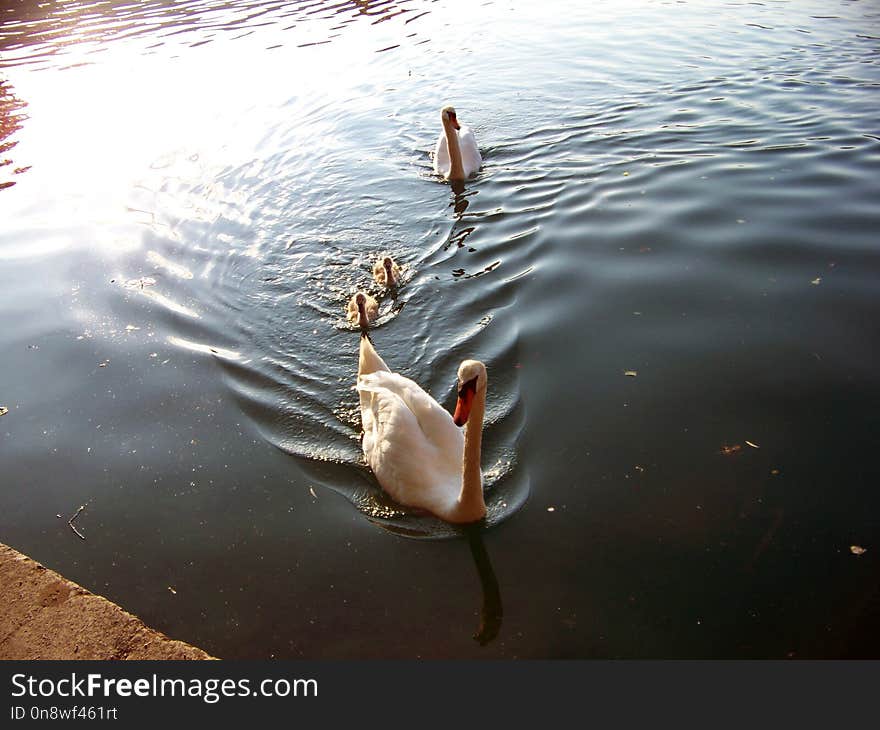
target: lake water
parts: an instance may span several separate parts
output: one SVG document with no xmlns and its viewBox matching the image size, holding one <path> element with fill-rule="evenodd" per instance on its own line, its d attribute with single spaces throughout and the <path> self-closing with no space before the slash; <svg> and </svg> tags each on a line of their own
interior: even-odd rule
<svg viewBox="0 0 880 730">
<path fill-rule="evenodd" d="M 170 634 L 224 658 L 459 657 L 513 658 L 880 657 L 880 470 L 878 466 L 880 223 L 880 8 L 872 2 L 462 2 L 417 0 L 374 2 L 20 2 L 0 8 L 0 404 L 0 538 Z M 369 286 L 371 261 L 387 250 L 405 267 L 404 285 L 383 297 L 373 341 L 388 363 L 452 407 L 458 362 L 481 358 L 490 370 L 484 461 L 490 517 L 482 531 L 464 531 L 388 506 L 360 455 L 355 377 L 359 336 L 344 320 L 344 305 L 355 289 Z M 433 175 L 430 158 L 445 102 L 474 130 L 485 161 L 481 172 L 457 191 Z"/>
</svg>

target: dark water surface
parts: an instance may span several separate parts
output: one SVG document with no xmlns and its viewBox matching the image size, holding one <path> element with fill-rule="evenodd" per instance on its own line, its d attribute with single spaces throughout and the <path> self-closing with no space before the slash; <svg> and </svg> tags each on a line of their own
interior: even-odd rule
<svg viewBox="0 0 880 730">
<path fill-rule="evenodd" d="M 222 657 L 880 657 L 880 470 L 878 466 L 880 226 L 880 8 L 873 2 L 377 2 L 22 2 L 0 8 L 0 397 L 0 539 L 139 615 L 147 623 Z M 488 363 L 490 382 L 484 452 L 491 525 L 474 535 L 387 506 L 361 456 L 355 379 L 358 336 L 344 321 L 343 306 L 356 288 L 370 286 L 370 263 L 387 250 L 405 267 L 404 286 L 383 298 L 373 342 L 388 362 L 451 407 L 458 362 L 472 356 Z M 476 132 L 485 164 L 460 192 L 432 176 L 430 155 L 447 101 Z M 66 521 L 82 504 L 80 540 Z"/>
</svg>

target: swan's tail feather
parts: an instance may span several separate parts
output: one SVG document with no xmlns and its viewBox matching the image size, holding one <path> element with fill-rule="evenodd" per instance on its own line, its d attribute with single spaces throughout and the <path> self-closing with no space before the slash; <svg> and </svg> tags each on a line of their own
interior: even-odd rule
<svg viewBox="0 0 880 730">
<path fill-rule="evenodd" d="M 383 370 L 390 372 L 390 369 L 376 351 L 372 343 L 368 333 L 364 330 L 361 334 L 358 373 L 359 376 Z"/>
</svg>

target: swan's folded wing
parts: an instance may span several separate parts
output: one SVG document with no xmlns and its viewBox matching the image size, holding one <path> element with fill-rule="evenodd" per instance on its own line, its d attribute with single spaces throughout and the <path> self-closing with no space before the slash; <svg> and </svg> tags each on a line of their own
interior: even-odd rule
<svg viewBox="0 0 880 730">
<path fill-rule="evenodd" d="M 455 425 L 451 415 L 415 382 L 397 373 L 379 371 L 358 379 L 358 390 L 373 390 L 377 388 L 385 389 L 399 397 L 405 406 L 415 418 L 419 429 L 430 444 L 441 451 L 458 451 L 463 449 L 463 437 L 461 429 Z"/>
<path fill-rule="evenodd" d="M 379 390 L 385 390 L 397 397 L 414 418 L 416 426 L 428 443 L 433 447 L 445 452 L 457 452 L 464 448 L 462 431 L 454 423 L 450 414 L 441 407 L 435 400 L 413 381 L 397 373 L 378 371 L 359 378 L 357 388 L 360 392 L 375 392 Z"/>
<path fill-rule="evenodd" d="M 381 485 L 397 502 L 436 509 L 442 507 L 432 501 L 438 499 L 445 503 L 448 494 L 460 486 L 463 451 L 463 436 L 446 412 L 413 382 L 395 373 L 379 372 L 359 377 L 358 386 L 361 402 L 364 454 Z M 449 429 L 438 425 L 448 419 Z"/>
<path fill-rule="evenodd" d="M 436 144 L 434 154 L 434 170 L 436 174 L 445 175 L 449 172 L 451 165 L 447 142 L 445 134 L 441 131 Z"/>
<path fill-rule="evenodd" d="M 482 158 L 478 148 L 474 133 L 469 127 L 463 126 L 459 132 L 459 137 L 462 159 L 462 165 L 466 176 L 470 176 L 476 173 L 480 168 L 482 164 Z"/>
<path fill-rule="evenodd" d="M 383 488 L 400 501 L 401 491 L 398 486 L 411 480 L 411 472 L 413 467 L 411 455 L 424 451 L 425 447 L 415 417 L 411 414 L 397 395 L 386 389 L 377 387 L 369 390 L 361 390 L 361 410 L 363 430 L 363 451 L 367 461 Z"/>
</svg>

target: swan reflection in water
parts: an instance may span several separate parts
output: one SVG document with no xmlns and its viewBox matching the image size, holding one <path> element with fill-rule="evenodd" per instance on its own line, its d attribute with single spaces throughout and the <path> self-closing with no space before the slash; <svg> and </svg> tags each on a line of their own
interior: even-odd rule
<svg viewBox="0 0 880 730">
<path fill-rule="evenodd" d="M 465 186 L 463 181 L 450 181 L 450 183 L 454 196 L 451 204 L 456 218 L 462 218 L 469 205 L 468 195 L 465 191 Z"/>
<path fill-rule="evenodd" d="M 503 608 L 499 585 L 483 540 L 482 531 L 479 525 L 469 525 L 464 528 L 480 581 L 482 590 L 482 601 L 480 613 L 480 622 L 477 633 L 473 637 L 483 647 L 496 638 L 501 628 L 503 617 Z"/>
<path fill-rule="evenodd" d="M 480 619 L 477 630 L 473 637 L 481 646 L 485 646 L 494 640 L 500 632 L 503 620 L 503 606 L 499 584 L 483 539 L 486 524 L 482 521 L 465 525 L 450 526 L 455 532 L 443 533 L 442 537 L 463 537 L 467 539 L 472 558 L 476 569 L 481 589 Z M 397 535 L 410 538 L 425 538 L 424 533 L 409 530 L 400 525 L 381 518 L 371 518 L 370 522 Z"/>
</svg>

